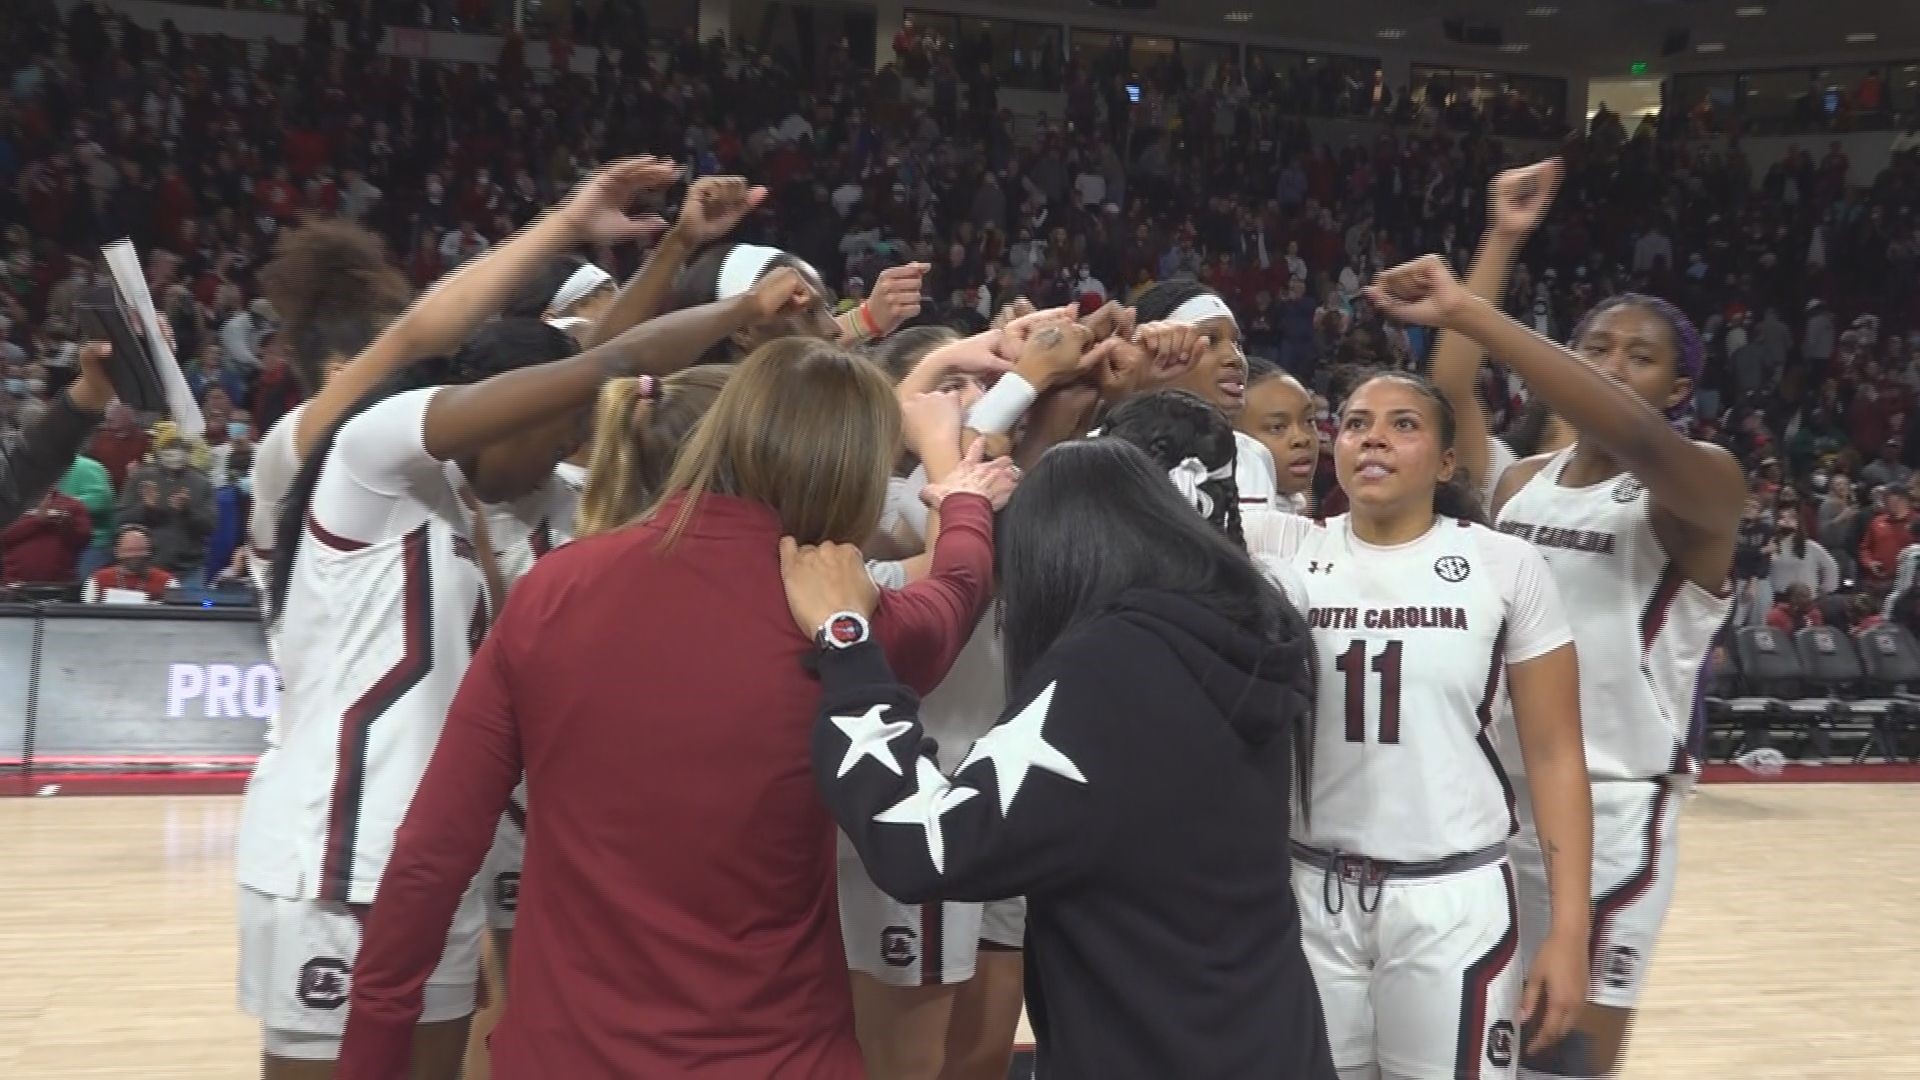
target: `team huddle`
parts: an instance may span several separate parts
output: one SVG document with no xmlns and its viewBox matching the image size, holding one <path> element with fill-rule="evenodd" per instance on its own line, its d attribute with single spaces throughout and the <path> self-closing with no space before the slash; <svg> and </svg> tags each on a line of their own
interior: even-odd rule
<svg viewBox="0 0 1920 1080">
<path fill-rule="evenodd" d="M 644 157 L 607 165 L 536 222 L 413 299 L 367 235 L 332 223 L 291 232 L 263 276 L 310 396 L 261 440 L 253 469 L 252 570 L 284 692 L 243 806 L 238 859 L 241 1006 L 261 1023 L 265 1077 L 674 1076 L 1000 1080 L 1025 1004 L 1043 1076 L 1398 1079 L 1615 1076 L 1674 886 L 1676 817 L 1694 768 L 1686 750 L 1701 670 L 1723 621 L 1745 482 L 1730 455 L 1678 432 L 1702 361 L 1698 333 L 1671 305 L 1634 293 L 1603 300 L 1562 348 L 1500 313 L 1507 277 L 1558 189 L 1557 160 L 1495 178 L 1486 237 L 1464 282 L 1432 255 L 1382 273 L 1366 294 L 1389 317 L 1439 330 L 1430 379 L 1391 371 L 1361 380 L 1334 408 L 1334 490 L 1313 494 L 1322 449 L 1311 392 L 1243 350 L 1234 311 L 1201 283 L 1174 280 L 1094 311 L 1013 306 L 977 335 L 920 324 L 920 265 L 889 270 L 843 315 L 814 269 L 785 251 L 728 239 L 765 195 L 737 177 L 695 180 L 672 223 L 631 209 L 674 190 L 678 168 Z M 1505 366 L 1552 418 L 1539 445 L 1509 445 L 1491 433 L 1474 384 L 1484 356 Z M 715 779 L 659 781 L 642 838 L 607 833 L 582 807 L 682 767 Z M 708 695 L 715 714 L 668 721 L 673 674 L 707 654 L 734 687 Z M 647 673 L 602 696 L 571 643 L 617 640 Z M 624 285 L 573 250 L 636 240 L 655 246 Z M 658 749 L 657 772 L 618 772 L 623 746 L 601 731 Z M 657 923 L 619 926 L 628 911 L 600 890 L 650 896 Z M 672 838 L 702 850 L 608 878 Z"/>
</svg>

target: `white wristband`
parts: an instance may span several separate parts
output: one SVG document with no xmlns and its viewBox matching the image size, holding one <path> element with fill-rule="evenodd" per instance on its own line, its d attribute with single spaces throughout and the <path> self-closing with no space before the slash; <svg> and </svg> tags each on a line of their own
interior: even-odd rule
<svg viewBox="0 0 1920 1080">
<path fill-rule="evenodd" d="M 966 427 L 983 435 L 999 435 L 1009 433 L 1038 397 L 1036 389 L 1017 373 L 1007 372 L 970 408 L 966 421 Z"/>
</svg>

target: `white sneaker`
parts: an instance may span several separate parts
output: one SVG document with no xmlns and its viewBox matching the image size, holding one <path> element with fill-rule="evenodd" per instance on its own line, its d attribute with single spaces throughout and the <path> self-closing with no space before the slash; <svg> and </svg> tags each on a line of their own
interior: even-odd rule
<svg viewBox="0 0 1920 1080">
<path fill-rule="evenodd" d="M 1786 760 L 1781 752 L 1772 748 L 1760 748 L 1743 753 L 1734 759 L 1734 763 L 1753 774 L 1764 777 L 1778 777 L 1784 770 Z"/>
</svg>

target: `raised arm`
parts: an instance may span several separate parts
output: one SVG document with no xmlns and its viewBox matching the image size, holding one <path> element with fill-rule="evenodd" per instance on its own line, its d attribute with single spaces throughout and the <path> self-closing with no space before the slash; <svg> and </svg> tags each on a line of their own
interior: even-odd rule
<svg viewBox="0 0 1920 1080">
<path fill-rule="evenodd" d="M 1510 318 L 1464 289 L 1441 258 L 1431 255 L 1382 273 L 1366 293 L 1391 318 L 1462 332 L 1511 368 L 1584 438 L 1594 440 L 1649 489 L 1654 508 L 1718 541 L 1731 542 L 1746 498 L 1746 483 L 1737 462 L 1724 448 L 1690 439 L 1673 429 L 1662 414 L 1614 378 Z"/>
<path fill-rule="evenodd" d="M 555 256 L 583 243 L 613 243 L 647 236 L 662 227 L 657 217 L 630 218 L 625 211 L 638 193 L 669 183 L 677 171 L 671 163 L 643 157 L 619 161 L 596 172 L 560 204 L 500 245 L 446 277 L 413 304 L 359 355 L 331 377 L 301 412 L 294 434 L 295 457 L 300 461 L 355 403 L 392 375 L 421 360 L 453 352 L 484 322 L 497 314 L 519 288 Z"/>
<path fill-rule="evenodd" d="M 592 404 L 606 378 L 628 375 L 665 375 L 691 364 L 715 343 L 741 327 L 811 301 L 811 295 L 796 272 L 781 267 L 740 296 L 655 318 L 600 346 L 565 359 L 500 374 L 477 383 L 441 388 L 426 411 L 423 430 L 426 452 L 441 461 L 460 458 L 528 426 Z"/>
<path fill-rule="evenodd" d="M 1558 159 L 1551 159 L 1528 167 L 1501 172 L 1490 185 L 1488 227 L 1465 283 L 1468 292 L 1497 306 L 1506 289 L 1519 252 L 1542 219 L 1560 183 L 1562 168 Z M 1452 407 L 1456 420 L 1455 457 L 1485 501 L 1491 496 L 1489 440 L 1492 436 L 1476 386 L 1483 350 L 1478 343 L 1456 330 L 1441 330 L 1430 369 L 1433 382 Z"/>
<path fill-rule="evenodd" d="M 658 315 L 664 307 L 678 276 L 694 253 L 735 229 L 742 218 L 765 200 L 766 188 L 749 186 L 741 177 L 713 176 L 697 179 L 689 188 L 677 221 L 654 249 L 641 271 L 622 289 L 612 305 L 589 330 L 581 343 L 588 348 L 604 343 Z"/>
</svg>

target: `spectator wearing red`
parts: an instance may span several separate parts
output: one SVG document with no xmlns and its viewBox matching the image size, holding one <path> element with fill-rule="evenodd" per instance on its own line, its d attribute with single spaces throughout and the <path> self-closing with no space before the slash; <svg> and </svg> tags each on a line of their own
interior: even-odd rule
<svg viewBox="0 0 1920 1080">
<path fill-rule="evenodd" d="M 116 400 L 108 407 L 103 424 L 90 441 L 86 454 L 100 463 L 106 469 L 115 491 L 121 491 L 133 466 L 144 460 L 151 447 L 151 440 L 147 432 L 137 425 L 132 409 Z"/>
<path fill-rule="evenodd" d="M 68 583 L 73 580 L 80 555 L 91 539 L 92 527 L 90 515 L 79 501 L 56 490 L 48 492 L 37 506 L 0 533 L 0 582 L 7 585 Z"/>
<path fill-rule="evenodd" d="M 1800 582 L 1788 587 L 1781 600 L 1775 604 L 1766 617 L 1767 625 L 1782 632 L 1791 633 L 1808 627 L 1824 625 L 1824 620 L 1809 588 Z"/>
<path fill-rule="evenodd" d="M 167 571 L 153 564 L 151 539 L 144 528 L 136 525 L 122 526 L 115 542 L 115 564 L 96 571 L 83 587 L 82 603 L 108 603 L 110 590 L 144 594 L 151 603 L 163 600 L 167 590 L 175 586 L 176 581 Z"/>
<path fill-rule="evenodd" d="M 1873 517 L 1862 538 L 1859 549 L 1859 559 L 1865 585 L 1870 589 L 1883 590 L 1890 586 L 1900 552 L 1910 542 L 1909 523 L 1913 517 L 1908 492 L 1898 487 L 1883 488 L 1883 512 Z"/>
</svg>

